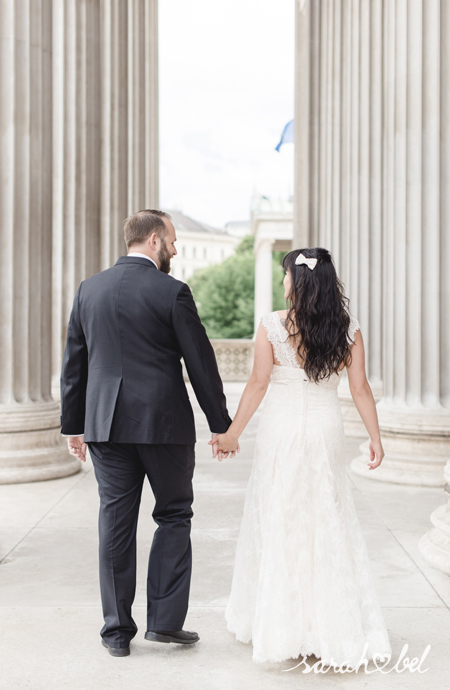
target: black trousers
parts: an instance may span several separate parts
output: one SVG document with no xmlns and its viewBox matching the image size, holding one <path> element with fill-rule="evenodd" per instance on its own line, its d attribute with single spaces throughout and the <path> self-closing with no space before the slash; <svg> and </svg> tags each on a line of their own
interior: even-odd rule
<svg viewBox="0 0 450 690">
<path fill-rule="evenodd" d="M 158 525 L 154 536 L 149 558 L 147 588 L 147 630 L 181 630 L 187 613 L 192 561 L 190 535 L 193 497 L 192 480 L 195 462 L 194 445 L 164 444 L 125 444 L 109 442 L 101 443 L 93 442 L 88 444 L 95 471 L 100 496 L 99 533 L 100 587 L 105 625 L 100 634 L 112 646 L 125 648 L 138 631 L 131 610 L 136 588 L 136 533 L 139 509 L 144 478 L 148 477 L 155 499 L 153 518 Z"/>
</svg>

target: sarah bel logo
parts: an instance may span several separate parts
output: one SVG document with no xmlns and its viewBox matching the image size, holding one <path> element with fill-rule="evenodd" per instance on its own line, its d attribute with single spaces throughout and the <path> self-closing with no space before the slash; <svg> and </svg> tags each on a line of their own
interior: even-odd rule
<svg viewBox="0 0 450 690">
<path fill-rule="evenodd" d="M 375 668 L 371 670 L 367 669 L 370 660 L 366 658 L 368 644 L 366 643 L 359 662 L 356 664 L 335 664 L 333 659 L 327 663 L 320 660 L 312 665 L 308 664 L 305 656 L 300 663 L 293 667 L 288 669 L 283 669 L 282 672 L 289 672 L 294 670 L 303 666 L 302 673 L 307 674 L 312 672 L 317 673 L 326 673 L 330 668 L 336 673 L 343 673 L 358 672 L 360 667 L 364 665 L 364 673 L 371 674 L 378 671 L 384 674 L 393 672 L 402 673 L 407 670 L 411 673 L 415 672 L 424 673 L 430 669 L 421 669 L 422 665 L 431 648 L 431 645 L 427 645 L 420 659 L 417 657 L 410 658 L 405 656 L 408 650 L 408 643 L 404 645 L 397 661 L 391 668 L 385 669 L 391 660 L 392 655 L 384 655 L 374 654 L 372 658 Z"/>
</svg>

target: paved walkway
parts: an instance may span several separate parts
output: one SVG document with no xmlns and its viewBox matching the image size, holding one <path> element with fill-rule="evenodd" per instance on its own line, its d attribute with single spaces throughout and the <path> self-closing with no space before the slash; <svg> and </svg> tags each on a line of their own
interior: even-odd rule
<svg viewBox="0 0 450 690">
<path fill-rule="evenodd" d="M 250 469 L 257 419 L 253 420 L 242 440 L 242 452 L 237 458 L 219 463 L 210 459 L 209 434 L 203 416 L 196 410 L 198 435 L 193 532 L 194 566 L 187 628 L 199 631 L 201 642 L 191 648 L 145 642 L 145 596 L 146 562 L 154 528 L 151 516 L 153 500 L 148 486 L 144 491 L 139 527 L 138 582 L 134 614 L 139 630 L 129 658 L 114 659 L 101 647 L 98 633 L 102 623 L 97 572 L 97 487 L 90 463 L 79 474 L 65 479 L 31 484 L 0 486 L 0 576 L 0 688 L 7 690 L 102 690 L 158 688 L 165 690 L 265 690 L 306 687 L 335 688 L 433 688 L 446 686 L 450 656 L 450 579 L 426 566 L 418 551 L 419 537 L 430 528 L 429 513 L 445 500 L 441 489 L 404 487 L 358 478 L 349 471 L 359 516 L 370 551 L 377 587 L 393 647 L 392 667 L 405 643 L 409 644 L 408 656 L 421 656 L 428 643 L 432 647 L 423 666 L 427 673 L 353 674 L 302 675 L 301 669 L 282 673 L 296 662 L 260 666 L 251 661 L 251 646 L 238 643 L 226 629 L 223 614 L 230 586 L 235 545 L 241 518 L 245 488 Z M 242 385 L 227 384 L 230 411 L 235 411 Z M 348 461 L 356 455 L 358 443 L 348 440 Z"/>
</svg>

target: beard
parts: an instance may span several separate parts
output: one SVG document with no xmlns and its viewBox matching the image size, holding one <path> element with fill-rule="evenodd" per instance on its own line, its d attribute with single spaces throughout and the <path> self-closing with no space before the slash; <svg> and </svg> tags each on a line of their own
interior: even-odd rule
<svg viewBox="0 0 450 690">
<path fill-rule="evenodd" d="M 158 253 L 157 256 L 160 265 L 159 270 L 169 275 L 171 269 L 171 265 L 170 263 L 172 258 L 167 248 L 166 244 L 165 239 L 161 238 L 161 248 Z"/>
</svg>

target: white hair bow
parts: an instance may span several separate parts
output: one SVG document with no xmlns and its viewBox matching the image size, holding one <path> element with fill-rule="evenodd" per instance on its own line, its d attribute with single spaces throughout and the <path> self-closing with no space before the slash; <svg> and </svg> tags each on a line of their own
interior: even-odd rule
<svg viewBox="0 0 450 690">
<path fill-rule="evenodd" d="M 295 265 L 299 265 L 306 264 L 310 270 L 314 270 L 317 264 L 317 258 L 306 258 L 303 254 L 299 254 L 296 259 L 295 261 Z"/>
</svg>

